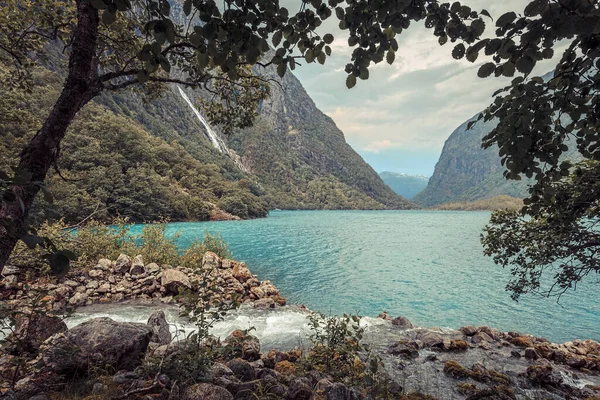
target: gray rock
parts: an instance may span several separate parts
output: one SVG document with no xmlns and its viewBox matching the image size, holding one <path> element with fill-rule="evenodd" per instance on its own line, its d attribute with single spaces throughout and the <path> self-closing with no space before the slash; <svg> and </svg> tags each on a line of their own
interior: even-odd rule
<svg viewBox="0 0 600 400">
<path fill-rule="evenodd" d="M 297 378 L 292 381 L 289 385 L 286 397 L 287 400 L 311 400 L 315 397 L 311 388 L 310 381 L 306 378 Z"/>
<path fill-rule="evenodd" d="M 112 265 L 112 261 L 108 259 L 101 259 L 97 262 L 99 263 L 93 268 L 105 271 L 109 271 L 111 269 Z"/>
<path fill-rule="evenodd" d="M 115 263 L 114 268 L 114 272 L 116 273 L 123 274 L 129 271 L 129 270 L 131 266 L 131 258 L 128 256 L 124 254 L 120 254 Z"/>
<path fill-rule="evenodd" d="M 206 252 L 203 257 L 202 262 L 202 268 L 206 270 L 214 269 L 219 268 L 220 260 L 220 259 L 215 253 L 211 252 Z"/>
<path fill-rule="evenodd" d="M 157 311 L 150 315 L 147 324 L 152 330 L 152 336 L 150 341 L 156 343 L 163 345 L 169 344 L 171 342 L 172 338 L 168 323 L 166 319 L 165 315 L 163 311 Z"/>
<path fill-rule="evenodd" d="M 401 356 L 405 358 L 417 358 L 419 355 L 419 347 L 417 343 L 413 341 L 407 340 L 401 340 L 389 346 L 388 353 Z"/>
<path fill-rule="evenodd" d="M 184 390 L 183 395 L 183 400 L 233 400 L 234 398 L 232 394 L 226 389 L 222 387 L 207 383 L 201 383 L 189 387 Z"/>
<path fill-rule="evenodd" d="M 237 378 L 244 382 L 252 381 L 256 378 L 254 369 L 247 361 L 238 358 L 233 360 L 229 361 L 227 365 L 233 373 Z"/>
<path fill-rule="evenodd" d="M 146 267 L 146 271 L 150 274 L 155 274 L 159 272 L 161 268 L 160 267 L 158 264 L 154 263 L 149 263 L 149 264 L 144 267 Z"/>
<path fill-rule="evenodd" d="M 47 368 L 57 374 L 69 374 L 79 371 L 85 371 L 91 366 L 103 366 L 103 368 L 126 369 L 132 369 L 140 363 L 145 353 L 149 343 L 152 331 L 147 325 L 138 323 L 118 323 L 109 318 L 96 318 L 87 321 L 53 337 L 43 344 L 40 350 L 41 359 Z"/>
<path fill-rule="evenodd" d="M 398 316 L 392 320 L 392 325 L 396 326 L 403 330 L 410 329 L 414 328 L 414 326 L 407 317 L 402 316 Z"/>
<path fill-rule="evenodd" d="M 87 289 L 97 289 L 99 288 L 99 284 L 98 281 L 94 280 L 92 281 L 90 281 L 86 286 Z"/>
<path fill-rule="evenodd" d="M 339 382 L 332 384 L 325 389 L 327 400 L 361 400 L 360 394 L 355 390 L 349 388 L 343 384 Z"/>
<path fill-rule="evenodd" d="M 273 299 L 271 298 L 264 298 L 257 300 L 253 303 L 253 307 L 257 309 L 264 309 L 275 308 L 275 303 Z"/>
<path fill-rule="evenodd" d="M 77 292 L 68 300 L 69 304 L 74 306 L 78 306 L 82 305 L 86 303 L 88 298 L 87 294 L 81 292 Z M 85 287 L 83 287 L 83 288 L 85 292 Z"/>
<path fill-rule="evenodd" d="M 15 266 L 5 265 L 2 271 L 1 275 L 6 276 L 13 275 L 17 275 L 20 273 L 20 269 L 19 268 Z"/>
<path fill-rule="evenodd" d="M 474 326 L 470 325 L 468 326 L 464 326 L 460 328 L 460 332 L 461 331 L 467 336 L 473 336 L 477 333 L 477 329 Z"/>
<path fill-rule="evenodd" d="M 239 330 L 235 330 L 224 340 L 224 344 L 232 345 L 242 352 L 242 359 L 249 361 L 254 361 L 259 360 L 261 355 L 260 352 L 261 347 L 260 342 L 258 338 L 254 336 L 246 334 Z"/>
<path fill-rule="evenodd" d="M 99 286 L 97 290 L 98 293 L 103 294 L 109 292 L 110 292 L 111 287 L 110 283 L 106 282 Z"/>
<path fill-rule="evenodd" d="M 144 265 L 142 256 L 141 255 L 137 255 L 133 260 L 129 272 L 132 276 L 139 275 L 146 273 L 146 270 Z"/>
<path fill-rule="evenodd" d="M 167 269 L 162 272 L 161 284 L 165 289 L 168 293 L 178 294 L 180 288 L 185 289 L 191 289 L 191 283 L 188 277 L 183 273 L 177 270 L 173 269 Z"/>
<path fill-rule="evenodd" d="M 4 288 L 7 290 L 16 289 L 18 286 L 18 277 L 15 275 L 9 275 L 4 278 Z"/>
<path fill-rule="evenodd" d="M 19 341 L 22 349 L 29 352 L 33 352 L 38 350 L 43 342 L 55 334 L 67 331 L 67 327 L 65 323 L 61 318 L 39 313 L 30 315 L 20 314 L 16 319 L 13 333 L 7 338 L 9 342 Z"/>
<path fill-rule="evenodd" d="M 100 278 L 104 276 L 104 272 L 102 270 L 96 269 L 90 269 L 92 270 L 88 271 L 88 275 L 93 279 L 95 279 Z"/>
</svg>

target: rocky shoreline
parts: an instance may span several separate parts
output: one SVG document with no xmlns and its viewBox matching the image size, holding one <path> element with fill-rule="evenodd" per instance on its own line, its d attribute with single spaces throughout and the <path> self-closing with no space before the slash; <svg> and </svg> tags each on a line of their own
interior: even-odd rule
<svg viewBox="0 0 600 400">
<path fill-rule="evenodd" d="M 175 267 L 153 263 L 145 264 L 141 254 L 132 258 L 122 253 L 116 260 L 100 259 L 96 265 L 86 270 L 76 270 L 59 279 L 49 279 L 39 282 L 28 282 L 25 272 L 10 266 L 5 267 L 2 273 L 3 283 L 2 300 L 15 303 L 23 302 L 30 291 L 47 292 L 45 300 L 53 311 L 100 303 L 116 303 L 126 300 L 138 299 L 143 300 L 155 299 L 167 304 L 175 303 L 180 290 L 196 290 L 202 278 L 195 270 L 179 266 Z M 220 258 L 214 253 L 208 252 L 203 255 L 200 267 L 202 271 L 210 271 L 211 281 L 218 286 L 218 292 L 212 295 L 218 298 L 229 299 L 234 295 L 239 295 L 244 303 L 253 302 L 259 307 L 272 307 L 286 304 L 286 300 L 280 295 L 278 289 L 268 280 L 260 281 L 251 273 L 243 262 Z"/>
<path fill-rule="evenodd" d="M 148 376 L 147 366 L 154 360 L 172 360 L 187 354 L 189 343 L 186 339 L 174 342 L 163 312 L 158 310 L 149 317 L 148 323 L 120 323 L 107 318 L 95 318 L 69 329 L 60 318 L 40 315 L 17 324 L 13 337 L 28 332 L 26 348 L 32 355 L 22 372 L 14 370 L 15 355 L 0 349 L 0 398 L 34 400 L 62 399 L 53 392 L 65 379 L 77 376 L 83 379 L 81 385 L 87 389 L 86 400 L 115 399 L 186 399 L 190 400 L 271 399 L 307 399 L 353 400 L 371 398 L 364 388 L 354 382 L 342 381 L 326 371 L 307 366 L 306 359 L 311 349 L 274 350 L 262 351 L 260 339 L 245 331 L 234 331 L 219 346 L 225 350 L 199 381 L 183 385 L 165 371 Z M 386 388 L 387 398 L 415 400 L 448 399 L 600 399 L 600 343 L 590 340 L 577 340 L 561 344 L 554 344 L 543 338 L 511 332 L 501 332 L 495 328 L 466 326 L 457 330 L 416 328 L 408 319 L 382 313 L 378 323 L 367 329 L 361 341 L 368 346 L 353 363 L 360 368 L 375 355 L 383 362 L 385 373 L 389 378 Z M 96 266 L 85 271 L 76 271 L 57 281 L 28 284 L 20 271 L 9 268 L 3 271 L 3 300 L 14 305 L 25 300 L 28 290 L 45 290 L 47 303 L 54 310 L 93 304 L 113 303 L 125 300 L 143 300 L 154 308 L 176 302 L 180 289 L 196 289 L 201 282 L 196 272 L 186 268 L 145 264 L 140 256 L 132 258 L 122 254 L 116 261 L 101 259 Z M 209 251 L 202 259 L 202 269 L 209 271 L 220 289 L 215 296 L 225 301 L 236 293 L 245 302 L 268 313 L 286 309 L 285 300 L 270 281 L 259 281 L 243 263 L 219 258 Z M 104 374 L 89 374 L 100 365 Z"/>
</svg>

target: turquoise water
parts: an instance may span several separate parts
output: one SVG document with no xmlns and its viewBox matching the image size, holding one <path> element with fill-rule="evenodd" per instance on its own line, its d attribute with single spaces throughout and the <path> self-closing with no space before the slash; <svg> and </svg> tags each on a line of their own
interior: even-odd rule
<svg viewBox="0 0 600 400">
<path fill-rule="evenodd" d="M 514 330 L 546 337 L 552 341 L 561 342 L 578 338 L 600 339 L 600 307 L 597 284 L 579 285 L 577 291 L 563 296 L 558 305 L 555 298 L 524 298 L 516 304 L 503 289 L 510 272 L 492 264 L 492 260 L 483 256 L 479 236 L 490 215 L 486 212 L 396 211 L 275 211 L 263 220 L 168 224 L 168 234 L 180 232 L 179 245 L 185 247 L 197 237 L 202 238 L 206 230 L 221 234 L 228 243 L 236 259 L 244 261 L 259 278 L 271 280 L 291 303 L 298 303 L 327 314 L 357 313 L 374 317 L 384 309 L 393 315 L 406 315 L 414 324 L 430 327 L 436 326 L 457 328 L 463 325 L 489 325 L 504 330 Z"/>
</svg>

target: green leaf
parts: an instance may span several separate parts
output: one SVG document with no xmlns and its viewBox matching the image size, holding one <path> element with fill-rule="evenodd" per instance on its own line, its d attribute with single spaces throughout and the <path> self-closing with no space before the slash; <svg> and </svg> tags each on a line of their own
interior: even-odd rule
<svg viewBox="0 0 600 400">
<path fill-rule="evenodd" d="M 27 234 L 20 238 L 27 246 L 30 249 L 35 249 L 35 247 L 42 244 L 43 243 L 43 239 L 38 236 L 29 234 Z"/>
<path fill-rule="evenodd" d="M 307 50 L 304 56 L 307 63 L 312 63 L 314 60 L 314 53 L 313 49 L 308 49 L 310 50 Z"/>
<path fill-rule="evenodd" d="M 362 68 L 360 68 L 360 73 L 359 78 L 363 80 L 367 80 L 369 77 L 369 72 L 368 68 L 364 67 Z"/>
<path fill-rule="evenodd" d="M 510 77 L 514 76 L 515 72 L 515 64 L 511 62 L 507 62 L 501 66 L 501 69 L 502 75 L 506 77 Z"/>
<path fill-rule="evenodd" d="M 277 74 L 281 77 L 279 78 L 283 78 L 286 72 L 286 64 L 284 61 L 277 66 Z"/>
<path fill-rule="evenodd" d="M 106 25 L 110 25 L 116 21 L 116 12 L 110 12 L 109 10 L 105 10 L 102 14 L 102 22 Z"/>
<path fill-rule="evenodd" d="M 481 66 L 478 71 L 477 75 L 481 78 L 485 78 L 490 76 L 495 70 L 496 66 L 492 61 Z"/>
<path fill-rule="evenodd" d="M 171 66 L 167 58 L 165 57 L 161 57 L 159 61 L 159 63 L 161 67 L 165 72 L 170 73 L 171 67 Z"/>
<path fill-rule="evenodd" d="M 186 16 L 188 16 L 191 14 L 192 4 L 192 0 L 185 0 L 183 4 L 183 11 Z"/>
<path fill-rule="evenodd" d="M 4 171 L 0 170 L 0 180 L 7 181 L 10 179 L 9 177 Z"/>
<path fill-rule="evenodd" d="M 334 37 L 333 35 L 328 33 L 324 35 L 323 40 L 326 44 L 330 44 L 334 41 Z"/>
<path fill-rule="evenodd" d="M 68 256 L 61 251 L 58 251 L 47 256 L 47 260 L 50 266 L 51 272 L 55 275 L 60 277 L 66 275 L 69 269 L 70 264 L 70 260 Z"/>
<path fill-rule="evenodd" d="M 282 32 L 280 31 L 276 31 L 278 32 L 275 32 L 272 38 L 272 42 L 275 47 L 278 47 L 281 42 L 282 38 Z"/>
<path fill-rule="evenodd" d="M 526 75 L 530 73 L 533 69 L 535 65 L 535 60 L 530 57 L 526 55 L 517 60 L 516 67 L 518 71 Z"/>
<path fill-rule="evenodd" d="M 488 17 L 488 18 L 493 19 L 490 14 L 486 9 L 482 9 L 480 13 L 481 14 Z"/>
<path fill-rule="evenodd" d="M 107 7 L 106 3 L 102 0 L 91 0 L 91 6 L 98 10 L 103 10 L 107 9 Z"/>
<path fill-rule="evenodd" d="M 353 88 L 356 84 L 356 76 L 353 75 L 353 74 L 349 74 L 346 80 L 346 85 L 348 89 L 349 89 Z"/>
<path fill-rule="evenodd" d="M 149 75 L 146 70 L 140 70 L 137 75 L 138 81 L 141 83 L 147 82 L 149 79 Z"/>
<path fill-rule="evenodd" d="M 442 35 L 444 36 L 440 36 L 438 40 L 439 44 L 442 45 L 442 46 L 446 44 L 448 40 L 448 36 L 446 35 Z"/>
<path fill-rule="evenodd" d="M 452 54 L 453 58 L 458 59 L 456 60 L 461 59 L 464 57 L 466 49 L 465 48 L 464 44 L 460 43 L 459 44 L 455 46 L 452 52 Z"/>
<path fill-rule="evenodd" d="M 514 21 L 517 17 L 516 13 L 511 11 L 504 14 L 500 17 L 498 19 L 496 23 L 496 26 L 502 28 L 506 27 L 508 25 Z"/>
<path fill-rule="evenodd" d="M 325 53 L 321 52 L 317 57 L 317 61 L 322 65 L 324 64 L 326 60 L 326 56 Z"/>
<path fill-rule="evenodd" d="M 395 58 L 395 52 L 391 49 L 387 51 L 386 58 L 387 63 L 391 65 L 394 62 Z"/>
</svg>

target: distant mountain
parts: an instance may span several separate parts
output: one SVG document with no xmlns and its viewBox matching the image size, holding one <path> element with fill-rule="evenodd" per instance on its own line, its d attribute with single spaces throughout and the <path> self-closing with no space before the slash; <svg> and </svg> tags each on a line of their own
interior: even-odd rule
<svg viewBox="0 0 600 400">
<path fill-rule="evenodd" d="M 429 177 L 422 175 L 415 175 L 400 173 L 386 171 L 379 174 L 384 183 L 390 187 L 394 192 L 410 200 L 415 195 L 423 190 L 428 185 Z"/>
</svg>

